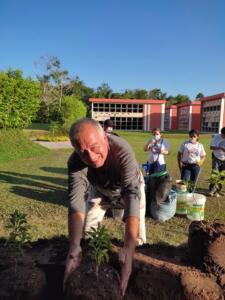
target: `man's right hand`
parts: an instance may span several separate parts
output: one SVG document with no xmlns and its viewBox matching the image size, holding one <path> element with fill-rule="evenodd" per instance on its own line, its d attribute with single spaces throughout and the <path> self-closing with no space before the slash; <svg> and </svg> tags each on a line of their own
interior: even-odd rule
<svg viewBox="0 0 225 300">
<path fill-rule="evenodd" d="M 76 246 L 76 247 L 70 250 L 67 256 L 65 267 L 64 280 L 63 285 L 64 290 L 65 288 L 65 286 L 69 276 L 80 264 L 82 255 L 82 251 L 80 246 Z"/>
</svg>

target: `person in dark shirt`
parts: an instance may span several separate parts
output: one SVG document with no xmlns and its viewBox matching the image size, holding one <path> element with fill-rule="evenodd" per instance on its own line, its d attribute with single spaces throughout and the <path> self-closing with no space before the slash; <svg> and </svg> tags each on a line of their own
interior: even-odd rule
<svg viewBox="0 0 225 300">
<path fill-rule="evenodd" d="M 80 243 L 83 233 L 91 230 L 92 227 L 96 228 L 99 222 L 101 222 L 108 207 L 118 207 L 120 204 L 124 209 L 125 231 L 124 244 L 119 254 L 119 259 L 121 263 L 121 279 L 120 286 L 122 295 L 124 296 L 132 268 L 132 261 L 136 245 L 140 245 L 146 242 L 145 221 L 145 199 L 144 180 L 133 152 L 129 144 L 121 138 L 113 135 L 107 135 L 102 128 L 99 123 L 91 119 L 86 118 L 80 120 L 72 125 L 69 134 L 71 142 L 75 150 L 69 159 L 68 164 L 69 183 L 68 185 L 69 207 L 68 223 L 70 247 L 66 262 L 64 280 L 65 283 L 69 275 L 80 263 L 82 249 L 81 251 Z"/>
</svg>

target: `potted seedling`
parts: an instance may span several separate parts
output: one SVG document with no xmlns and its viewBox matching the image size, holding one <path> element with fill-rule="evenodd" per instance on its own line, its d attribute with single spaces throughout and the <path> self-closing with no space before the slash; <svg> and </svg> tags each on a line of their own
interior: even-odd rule
<svg viewBox="0 0 225 300">
<path fill-rule="evenodd" d="M 187 190 L 187 186 L 185 181 L 183 180 L 176 180 L 176 188 L 177 192 L 186 192 Z"/>
</svg>

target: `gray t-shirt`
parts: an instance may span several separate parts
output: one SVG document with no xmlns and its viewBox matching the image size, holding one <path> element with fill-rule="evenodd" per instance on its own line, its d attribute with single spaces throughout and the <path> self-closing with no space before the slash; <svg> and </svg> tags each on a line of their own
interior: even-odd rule
<svg viewBox="0 0 225 300">
<path fill-rule="evenodd" d="M 97 192 L 105 198 L 113 206 L 117 203 L 123 206 L 125 210 L 124 216 L 126 218 L 130 216 L 135 216 L 139 217 L 140 205 L 140 194 L 141 174 L 133 151 L 130 145 L 123 139 L 117 136 L 111 135 L 108 136 L 109 146 L 109 153 L 103 166 L 99 168 L 94 168 L 85 164 L 80 158 L 76 152 L 71 155 L 68 161 L 68 171 L 69 179 L 68 186 L 69 208 L 69 213 L 77 212 L 77 211 L 85 213 L 85 202 L 89 186 L 91 184 Z"/>
</svg>

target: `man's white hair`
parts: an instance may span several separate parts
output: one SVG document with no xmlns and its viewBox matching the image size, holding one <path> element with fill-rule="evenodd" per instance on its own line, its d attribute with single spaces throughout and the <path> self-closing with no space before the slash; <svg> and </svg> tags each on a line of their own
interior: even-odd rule
<svg viewBox="0 0 225 300">
<path fill-rule="evenodd" d="M 77 148 L 79 141 L 79 133 L 82 127 L 88 124 L 92 126 L 98 130 L 102 136 L 103 138 L 104 136 L 104 131 L 102 127 L 99 122 L 89 118 L 83 118 L 79 120 L 72 124 L 69 132 L 69 136 L 71 143 L 73 146 L 73 147 Z"/>
</svg>

